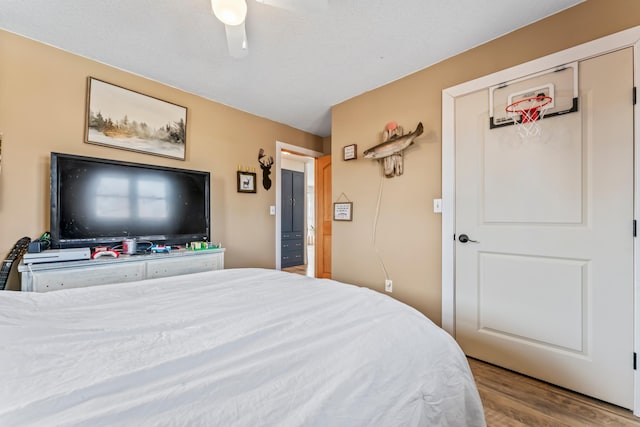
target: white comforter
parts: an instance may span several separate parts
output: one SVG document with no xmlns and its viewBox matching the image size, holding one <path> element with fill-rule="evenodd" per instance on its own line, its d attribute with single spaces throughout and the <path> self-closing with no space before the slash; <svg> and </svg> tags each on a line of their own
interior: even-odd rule
<svg viewBox="0 0 640 427">
<path fill-rule="evenodd" d="M 419 312 L 391 298 L 364 288 L 270 270 L 254 269 L 233 269 L 154 280 L 43 293 L 0 292 L 0 426 L 306 426 L 482 426 L 484 421 L 481 403 L 464 355 L 452 339 Z"/>
</svg>

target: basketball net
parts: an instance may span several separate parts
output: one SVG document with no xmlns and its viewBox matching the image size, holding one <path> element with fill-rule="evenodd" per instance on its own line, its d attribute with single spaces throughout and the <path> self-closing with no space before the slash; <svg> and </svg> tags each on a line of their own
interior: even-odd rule
<svg viewBox="0 0 640 427">
<path fill-rule="evenodd" d="M 516 129 L 521 138 L 526 138 L 538 136 L 542 133 L 538 121 L 543 118 L 552 101 L 551 96 L 539 95 L 533 97 L 525 98 L 509 104 L 505 109 L 509 118 L 513 120 Z"/>
</svg>

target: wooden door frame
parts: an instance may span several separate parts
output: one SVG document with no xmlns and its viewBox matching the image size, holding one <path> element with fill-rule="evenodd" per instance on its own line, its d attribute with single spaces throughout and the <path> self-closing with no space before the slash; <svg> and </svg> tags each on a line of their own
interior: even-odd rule
<svg viewBox="0 0 640 427">
<path fill-rule="evenodd" d="M 628 47 L 634 47 L 634 86 L 640 81 L 640 25 L 590 42 L 586 43 L 458 85 L 443 90 L 442 95 L 442 278 L 442 328 L 455 337 L 455 243 L 454 238 L 455 232 L 455 98 L 505 82 L 555 67 L 562 64 L 584 60 Z M 640 114 L 634 106 L 634 218 L 638 218 L 640 210 L 640 179 L 637 166 L 640 160 Z M 640 239 L 636 238 L 634 242 L 634 325 L 640 325 L 640 281 L 638 272 L 640 264 Z M 634 415 L 640 416 L 640 370 L 634 370 Z M 640 353 L 640 327 L 634 327 L 634 353 Z"/>
<path fill-rule="evenodd" d="M 275 200 L 276 207 L 275 248 L 275 268 L 280 271 L 281 267 L 281 217 L 282 213 L 281 204 L 281 197 L 282 199 L 281 188 L 282 151 L 292 152 L 307 157 L 316 158 L 324 155 L 325 154 L 315 151 L 276 140 L 275 178 L 276 199 Z"/>
<path fill-rule="evenodd" d="M 329 154 L 315 159 L 314 169 L 315 179 L 315 217 L 316 221 L 315 226 L 315 248 L 314 277 L 331 279 L 332 245 L 332 197 L 331 193 L 332 189 L 332 156 Z"/>
</svg>

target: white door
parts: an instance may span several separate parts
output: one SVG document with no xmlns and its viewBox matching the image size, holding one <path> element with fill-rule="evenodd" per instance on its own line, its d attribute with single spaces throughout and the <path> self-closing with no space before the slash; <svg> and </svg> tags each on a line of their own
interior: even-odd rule
<svg viewBox="0 0 640 427">
<path fill-rule="evenodd" d="M 514 125 L 489 130 L 489 89 L 455 99 L 456 177 L 456 239 L 463 233 L 478 243 L 456 241 L 455 258 L 456 337 L 466 354 L 627 408 L 633 407 L 633 56 L 632 49 L 628 48 L 578 63 L 579 111 L 539 120 L 542 136 L 522 139 L 515 132 Z"/>
</svg>

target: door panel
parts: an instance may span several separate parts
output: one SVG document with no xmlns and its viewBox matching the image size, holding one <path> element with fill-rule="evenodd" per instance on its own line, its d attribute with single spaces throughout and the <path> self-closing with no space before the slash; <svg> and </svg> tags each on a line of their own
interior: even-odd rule
<svg viewBox="0 0 640 427">
<path fill-rule="evenodd" d="M 315 264 L 315 277 L 320 278 L 331 278 L 331 256 L 332 234 L 332 202 L 331 169 L 331 155 L 327 155 L 316 159 L 315 170 L 316 204 L 316 241 Z"/>
<path fill-rule="evenodd" d="M 305 196 L 305 184 L 304 173 L 294 171 L 292 174 L 292 188 L 291 192 L 292 196 L 292 231 L 297 232 L 303 232 L 305 227 L 305 202 L 304 204 Z"/>
<path fill-rule="evenodd" d="M 582 224 L 582 191 L 584 179 L 580 123 L 580 114 L 572 113 L 562 117 L 546 119 L 541 122 L 545 130 L 542 139 L 530 139 L 529 144 L 517 137 L 513 139 L 514 127 L 510 127 L 490 130 L 485 141 L 483 157 L 483 211 L 484 221 L 488 223 L 553 223 Z M 539 172 L 547 169 L 555 171 L 548 174 Z"/>
<path fill-rule="evenodd" d="M 633 82 L 632 49 L 626 49 L 580 62 L 579 67 L 579 111 L 539 121 L 543 136 L 526 139 L 518 137 L 513 126 L 489 130 L 488 90 L 480 91 L 456 99 L 456 234 L 465 234 L 479 242 L 456 243 L 456 338 L 468 355 L 628 408 L 633 406 L 633 239 L 632 235 L 633 203 L 633 107 L 631 101 Z"/>
<path fill-rule="evenodd" d="M 585 329 L 583 309 L 585 274 L 587 265 L 584 261 L 567 259 L 491 253 L 479 253 L 479 269 L 481 273 L 478 285 L 480 291 L 479 310 L 479 326 L 481 330 L 519 339 L 538 345 L 565 349 L 580 352 L 584 351 L 583 333 Z"/>
<path fill-rule="evenodd" d="M 293 202 L 292 198 L 293 180 L 292 171 L 281 169 L 281 203 L 282 207 L 281 214 L 281 232 L 289 232 L 293 231 L 292 227 L 293 217 Z"/>
</svg>

